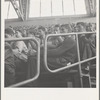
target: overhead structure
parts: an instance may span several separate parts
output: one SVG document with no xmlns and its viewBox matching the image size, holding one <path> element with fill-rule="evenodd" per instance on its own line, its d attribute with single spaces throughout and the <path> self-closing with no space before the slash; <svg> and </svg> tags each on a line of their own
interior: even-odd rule
<svg viewBox="0 0 100 100">
<path fill-rule="evenodd" d="M 29 12 L 29 1 L 31 0 L 19 0 L 19 4 L 21 9 L 21 11 L 23 14 L 24 20 L 27 20 Z"/>
<path fill-rule="evenodd" d="M 10 0 L 19 18 L 22 18 L 20 19 L 24 20 L 24 18 L 23 14 L 19 8 L 15 0 Z"/>
<path fill-rule="evenodd" d="M 11 2 L 12 5 L 16 13 L 17 13 L 19 19 L 20 18 L 23 22 L 24 20 L 28 20 L 29 18 L 32 18 L 32 17 L 46 17 L 47 16 L 48 17 L 56 16 L 57 17 L 57 16 L 61 16 L 61 17 L 64 16 L 64 17 L 68 15 L 77 16 L 77 15 L 83 15 L 84 16 L 84 15 L 88 15 L 88 16 L 94 16 L 94 17 L 96 16 L 96 0 L 83 0 L 85 2 L 85 6 L 83 7 L 85 10 L 83 12 L 81 12 L 78 10 L 77 12 L 75 10 L 77 8 L 78 9 L 77 5 L 76 4 L 79 2 L 77 0 L 72 0 L 73 1 L 73 4 L 71 3 L 74 6 L 72 9 L 74 9 L 74 11 L 72 10 L 72 13 L 67 13 L 67 12 L 71 12 L 71 11 L 69 11 L 71 8 L 68 10 L 65 11 L 66 8 L 65 7 L 66 6 L 65 3 L 67 3 L 67 0 L 60 0 L 59 3 L 61 7 L 59 8 L 62 12 L 59 11 L 58 12 L 55 9 L 52 8 L 55 7 L 57 8 L 55 5 L 55 2 L 53 3 L 53 0 L 50 0 L 48 1 L 48 0 L 45 1 L 45 3 L 44 3 L 44 1 L 41 0 L 5 0 L 5 1 L 8 1 Z M 46 8 L 46 11 L 44 9 L 45 9 L 45 7 L 44 6 L 46 2 L 47 5 L 51 5 L 50 7 L 52 7 L 49 9 L 49 7 Z M 40 3 L 38 4 L 39 8 L 37 7 L 37 5 L 36 5 L 37 3 Z M 41 13 L 39 15 L 34 15 L 38 13 Z M 51 13 L 56 12 L 57 14 L 54 13 L 54 14 Z M 76 5 L 76 8 L 75 8 L 75 5 Z M 36 10 L 38 9 L 39 11 Z M 38 8 L 36 9 L 36 7 Z M 36 4 L 35 3 L 36 2 Z M 29 10 L 31 10 L 29 11 Z M 75 12 L 73 13 L 73 12 Z M 60 14 L 60 13 L 62 13 Z M 45 14 L 47 14 L 45 15 Z M 66 2 L 65 1 L 66 1 Z M 77 1 L 77 2 L 76 1 Z M 49 3 L 48 3 L 49 2 Z M 62 3 L 62 4 L 61 4 Z M 40 6 L 39 6 L 40 5 Z M 53 6 L 54 5 L 54 6 Z M 32 8 L 33 7 L 33 8 Z M 49 10 L 48 9 L 49 9 Z M 51 9 L 51 10 L 50 10 Z M 57 9 L 58 10 L 58 9 Z M 53 10 L 54 10 L 54 11 Z M 59 13 L 59 14 L 58 13 Z M 8 19 L 8 18 L 7 19 Z"/>
</svg>

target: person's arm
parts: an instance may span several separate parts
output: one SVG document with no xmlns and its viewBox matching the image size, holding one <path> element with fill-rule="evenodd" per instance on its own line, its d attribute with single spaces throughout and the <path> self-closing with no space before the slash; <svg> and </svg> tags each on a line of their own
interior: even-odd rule
<svg viewBox="0 0 100 100">
<path fill-rule="evenodd" d="M 36 50 L 37 50 L 37 48 L 36 44 L 32 41 L 30 41 L 30 43 L 33 49 Z"/>
<path fill-rule="evenodd" d="M 58 42 L 61 43 L 62 43 L 64 39 L 60 36 L 58 37 L 57 38 Z"/>
<path fill-rule="evenodd" d="M 70 50 L 73 46 L 74 45 L 77 43 L 74 41 L 72 41 L 74 40 L 68 37 L 62 44 L 62 45 L 54 49 L 48 50 L 47 51 L 48 56 L 60 56 L 61 55 L 66 51 Z M 41 48 L 41 54 L 43 54 L 44 50 L 44 48 Z"/>
<path fill-rule="evenodd" d="M 47 42 L 47 49 L 53 49 L 57 47 L 56 45 L 51 42 Z"/>
</svg>

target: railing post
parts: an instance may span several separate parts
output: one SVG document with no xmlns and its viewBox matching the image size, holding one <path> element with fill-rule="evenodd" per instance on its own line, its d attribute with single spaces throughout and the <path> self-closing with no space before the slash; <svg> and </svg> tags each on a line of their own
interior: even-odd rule
<svg viewBox="0 0 100 100">
<path fill-rule="evenodd" d="M 76 34 L 77 47 L 78 58 L 78 62 L 82 61 L 80 59 L 80 54 L 79 45 L 78 34 Z M 80 62 L 79 64 L 79 73 L 80 77 L 81 87 L 83 87 L 83 83 L 81 73 L 82 75 L 81 64 Z"/>
</svg>

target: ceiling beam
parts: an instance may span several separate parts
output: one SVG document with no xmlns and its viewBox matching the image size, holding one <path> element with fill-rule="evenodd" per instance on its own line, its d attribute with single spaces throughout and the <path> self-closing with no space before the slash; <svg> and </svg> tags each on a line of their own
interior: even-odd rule
<svg viewBox="0 0 100 100">
<path fill-rule="evenodd" d="M 21 4 L 22 4 L 23 12 L 24 19 L 27 20 L 29 12 L 29 1 L 31 0 L 20 0 Z"/>
<path fill-rule="evenodd" d="M 16 2 L 16 0 L 10 0 L 19 18 L 20 18 L 24 21 L 23 13 L 21 11 L 18 6 Z"/>
</svg>

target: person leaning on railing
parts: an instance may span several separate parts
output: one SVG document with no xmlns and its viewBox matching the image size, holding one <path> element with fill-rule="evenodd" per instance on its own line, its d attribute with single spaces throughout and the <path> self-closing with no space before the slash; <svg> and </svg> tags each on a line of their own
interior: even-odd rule
<svg viewBox="0 0 100 100">
<path fill-rule="evenodd" d="M 11 42 L 7 43 L 9 42 L 5 42 L 5 69 L 4 67 L 5 71 L 5 79 L 3 80 L 5 80 L 4 84 L 5 82 L 5 87 L 9 86 L 15 83 L 15 67 L 16 69 L 14 61 L 14 56 L 11 45 L 10 46 Z M 9 28 L 10 29 L 6 29 L 5 32 L 5 38 L 10 38 L 13 34 L 13 30 Z M 7 33 L 8 33 L 8 34 L 7 35 Z"/>
<path fill-rule="evenodd" d="M 80 22 L 76 24 L 76 25 L 78 32 L 84 32 L 84 33 L 80 35 L 79 36 L 79 42 L 80 54 L 81 60 L 82 60 L 92 57 L 96 55 L 96 33 L 95 32 L 90 34 L 83 34 L 86 33 L 87 32 L 86 28 L 87 29 L 86 23 L 82 22 Z"/>
<path fill-rule="evenodd" d="M 14 54 L 14 61 L 13 59 L 15 66 L 15 80 L 16 78 L 15 83 L 19 82 L 26 79 L 24 78 L 27 76 L 25 76 L 27 65 L 27 54 L 28 50 L 24 42 L 22 41 L 18 41 L 14 42 L 6 42 L 9 43 L 10 47 L 11 45 L 13 56 Z M 16 31 L 18 32 L 16 32 L 12 29 L 9 28 L 5 29 L 6 34 L 5 32 L 6 38 L 12 39 L 17 38 L 22 38 L 21 32 Z M 9 61 L 9 58 L 8 59 Z"/>
<path fill-rule="evenodd" d="M 74 63 L 77 57 L 77 49 L 76 42 L 72 35 L 67 35 L 65 36 L 59 36 L 57 39 L 59 40 L 57 41 L 61 40 L 59 43 L 58 41 L 58 46 L 57 47 L 53 49 L 47 50 L 48 60 L 49 65 L 52 67 L 53 66 L 57 68 L 58 67 L 63 67 L 69 64 L 70 62 L 70 64 Z M 65 24 L 67 25 L 61 26 L 63 29 L 63 33 L 68 34 L 66 33 L 71 33 L 72 31 L 70 26 L 68 25 L 70 24 Z M 60 32 L 56 33 L 59 34 L 59 33 Z"/>
<path fill-rule="evenodd" d="M 57 46 L 53 47 L 55 48 L 49 49 L 47 50 L 48 60 L 47 58 L 49 66 L 53 68 L 53 69 L 63 67 L 70 63 L 70 64 L 75 62 L 75 60 L 77 57 L 77 49 L 76 42 L 72 37 L 68 36 L 61 37 L 64 38 L 61 40 L 64 40 L 59 42 L 58 43 Z M 43 58 L 44 52 L 44 47 L 41 47 L 40 52 L 41 50 L 41 58 Z M 66 31 L 67 29 L 66 33 L 71 32 L 71 30 L 69 26 L 65 27 L 67 28 Z M 42 63 L 41 67 L 43 65 L 44 67 L 43 63 L 44 63 L 43 59 L 41 59 L 41 65 Z M 47 44 L 48 48 L 51 44 L 52 46 L 52 42 L 49 46 L 48 42 L 49 43 L 48 41 Z M 56 40 L 58 39 L 58 42 L 59 41 L 59 35 L 57 39 L 56 37 L 55 41 Z M 46 36 L 41 36 L 44 37 Z"/>
</svg>

